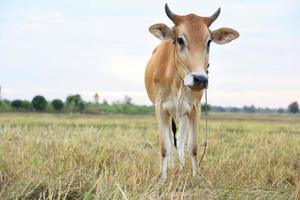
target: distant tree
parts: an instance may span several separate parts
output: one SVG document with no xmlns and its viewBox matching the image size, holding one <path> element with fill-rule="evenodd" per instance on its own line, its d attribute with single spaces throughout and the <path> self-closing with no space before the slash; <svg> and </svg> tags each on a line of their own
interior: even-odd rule
<svg viewBox="0 0 300 200">
<path fill-rule="evenodd" d="M 14 109 L 18 110 L 21 109 L 22 105 L 22 100 L 16 99 L 18 100 L 13 100 L 11 103 L 11 107 Z"/>
<path fill-rule="evenodd" d="M 94 98 L 94 102 L 97 104 L 99 104 L 99 94 L 97 93 L 95 93 Z"/>
<path fill-rule="evenodd" d="M 224 107 L 220 106 L 212 106 L 211 109 L 212 111 L 217 112 L 226 112 L 226 109 Z"/>
<path fill-rule="evenodd" d="M 102 104 L 107 105 L 108 105 L 108 102 L 105 98 L 102 103 Z"/>
<path fill-rule="evenodd" d="M 206 107 L 205 104 L 202 104 L 201 107 L 201 111 L 204 112 L 206 111 Z M 210 111 L 211 109 L 211 107 L 208 103 L 207 105 L 207 110 Z"/>
<path fill-rule="evenodd" d="M 270 108 L 266 107 L 265 109 L 264 107 L 264 112 L 267 113 L 271 113 L 272 110 Z"/>
<path fill-rule="evenodd" d="M 114 101 L 113 100 L 112 105 L 120 105 L 124 104 L 122 101 L 118 100 Z"/>
<path fill-rule="evenodd" d="M 0 100 L 0 111 L 10 111 L 11 109 L 11 105 L 10 101 L 6 100 Z"/>
<path fill-rule="evenodd" d="M 124 104 L 132 104 L 132 98 L 126 95 L 124 98 Z"/>
<path fill-rule="evenodd" d="M 66 102 L 68 108 L 72 110 L 76 110 L 74 111 L 78 110 L 82 111 L 84 108 L 85 107 L 84 102 L 79 94 L 75 94 L 77 95 L 71 95 L 67 97 Z"/>
<path fill-rule="evenodd" d="M 64 105 L 65 104 L 61 101 L 63 100 L 58 99 L 54 99 L 51 103 L 52 106 L 54 110 L 59 111 L 61 111 L 63 109 Z"/>
<path fill-rule="evenodd" d="M 281 114 L 285 112 L 286 111 L 282 108 L 280 108 L 276 111 Z"/>
<path fill-rule="evenodd" d="M 18 100 L 13 100 L 11 103 L 11 107 L 15 110 L 20 110 L 27 111 L 31 110 L 31 104 L 30 102 L 25 100 L 21 100 L 17 99 Z"/>
<path fill-rule="evenodd" d="M 78 105 L 79 105 L 80 102 L 82 102 L 82 99 L 80 95 L 78 94 L 74 95 L 69 95 L 66 100 L 66 104 L 69 105 L 73 103 L 73 104 Z"/>
<path fill-rule="evenodd" d="M 288 106 L 288 112 L 291 113 L 295 114 L 295 113 L 299 112 L 299 106 L 297 101 L 293 102 Z"/>
<path fill-rule="evenodd" d="M 26 111 L 30 111 L 32 108 L 31 102 L 27 101 L 28 100 L 23 100 L 21 104 L 21 109 Z"/>
<path fill-rule="evenodd" d="M 38 95 L 34 97 L 31 102 L 32 107 L 37 111 L 45 111 L 47 106 L 47 102 L 46 99 L 42 96 L 40 95 Z"/>
<path fill-rule="evenodd" d="M 244 106 L 243 109 L 244 112 L 252 113 L 256 112 L 256 107 L 255 109 L 254 105 L 249 106 L 251 107 L 247 106 Z"/>
<path fill-rule="evenodd" d="M 241 110 L 239 108 L 235 107 L 229 107 L 228 110 L 230 112 L 240 112 Z"/>
</svg>

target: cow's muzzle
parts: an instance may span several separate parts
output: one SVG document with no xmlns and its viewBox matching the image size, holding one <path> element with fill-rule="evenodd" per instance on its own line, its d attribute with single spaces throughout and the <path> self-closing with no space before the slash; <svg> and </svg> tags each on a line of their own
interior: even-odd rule
<svg viewBox="0 0 300 200">
<path fill-rule="evenodd" d="M 197 90 L 207 88 L 208 84 L 208 77 L 206 73 L 200 72 L 194 72 L 189 74 L 184 77 L 184 85 L 193 89 Z"/>
</svg>

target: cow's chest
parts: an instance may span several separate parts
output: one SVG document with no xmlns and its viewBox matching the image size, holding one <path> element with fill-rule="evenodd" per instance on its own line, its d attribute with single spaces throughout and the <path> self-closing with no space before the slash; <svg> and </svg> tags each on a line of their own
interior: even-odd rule
<svg viewBox="0 0 300 200">
<path fill-rule="evenodd" d="M 170 94 L 169 96 L 162 101 L 162 104 L 163 110 L 167 111 L 172 117 L 172 118 L 177 119 L 182 116 L 190 113 L 192 110 L 194 106 L 194 99 L 190 92 L 184 90 L 180 93 Z"/>
</svg>

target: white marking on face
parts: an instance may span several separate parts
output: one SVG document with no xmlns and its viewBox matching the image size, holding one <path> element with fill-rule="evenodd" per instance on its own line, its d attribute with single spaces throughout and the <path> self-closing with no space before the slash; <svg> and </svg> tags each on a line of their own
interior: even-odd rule
<svg viewBox="0 0 300 200">
<path fill-rule="evenodd" d="M 194 86 L 194 78 L 192 77 L 196 76 L 200 76 L 204 77 L 208 79 L 208 77 L 207 73 L 206 73 L 202 71 L 198 72 L 194 72 L 190 73 L 184 77 L 183 82 L 184 80 L 184 86 L 190 86 L 190 87 Z"/>
</svg>

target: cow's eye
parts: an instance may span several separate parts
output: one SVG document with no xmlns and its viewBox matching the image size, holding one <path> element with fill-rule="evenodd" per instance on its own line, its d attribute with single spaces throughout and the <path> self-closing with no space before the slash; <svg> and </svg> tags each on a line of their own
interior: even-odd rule
<svg viewBox="0 0 300 200">
<path fill-rule="evenodd" d="M 177 42 L 180 46 L 182 49 L 184 47 L 185 43 L 183 39 L 184 38 L 178 37 L 177 40 Z"/>
</svg>

